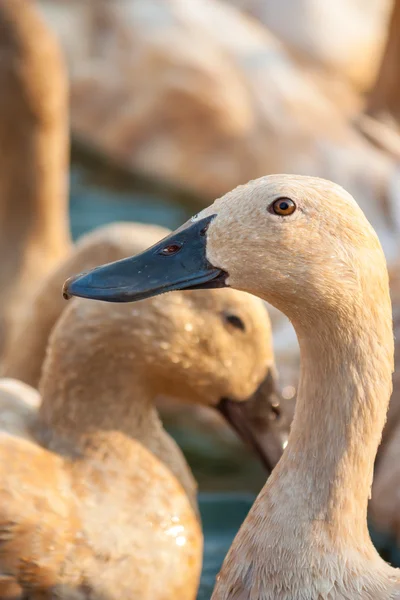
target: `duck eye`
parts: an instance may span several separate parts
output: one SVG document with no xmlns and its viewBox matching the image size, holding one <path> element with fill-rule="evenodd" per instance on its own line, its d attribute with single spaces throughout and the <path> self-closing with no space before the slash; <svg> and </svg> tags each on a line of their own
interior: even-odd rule
<svg viewBox="0 0 400 600">
<path fill-rule="evenodd" d="M 246 329 L 245 325 L 241 318 L 234 314 L 228 313 L 224 315 L 224 320 L 231 325 L 237 329 L 242 330 L 240 331 L 245 331 Z"/>
<path fill-rule="evenodd" d="M 296 209 L 296 204 L 289 198 L 283 197 L 279 198 L 272 203 L 270 208 L 272 213 L 282 216 L 288 216 L 294 213 Z"/>
<path fill-rule="evenodd" d="M 160 250 L 159 254 L 166 256 L 170 256 L 175 254 L 180 251 L 182 247 L 182 243 L 175 243 L 164 247 L 164 248 Z"/>
</svg>

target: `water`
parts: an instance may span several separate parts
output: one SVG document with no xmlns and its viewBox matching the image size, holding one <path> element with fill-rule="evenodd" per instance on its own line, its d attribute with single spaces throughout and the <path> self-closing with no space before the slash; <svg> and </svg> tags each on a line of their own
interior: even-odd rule
<svg viewBox="0 0 400 600">
<path fill-rule="evenodd" d="M 194 211 L 177 203 L 173 204 L 155 193 L 141 193 L 130 191 L 106 189 L 98 184 L 91 174 L 79 167 L 75 167 L 72 171 L 70 181 L 70 214 L 72 235 L 74 239 L 95 228 L 113 221 L 135 221 L 145 223 L 153 223 L 174 229 L 191 216 Z"/>
<path fill-rule="evenodd" d="M 240 494 L 228 493 L 226 494 L 200 494 L 200 508 L 205 539 L 203 570 L 202 574 L 198 600 L 209 600 L 214 587 L 215 579 L 224 558 L 239 528 L 247 514 L 254 500 L 254 496 L 250 494 Z"/>
<path fill-rule="evenodd" d="M 190 431 L 188 436 L 186 428 L 167 423 L 167 428 L 176 438 L 183 450 L 198 482 L 201 490 L 210 490 L 205 494 L 200 494 L 199 501 L 205 540 L 203 569 L 198 600 L 209 600 L 214 586 L 216 576 L 234 537 L 252 505 L 256 492 L 263 486 L 264 472 L 245 448 L 238 451 L 236 444 L 223 443 L 200 429 L 196 432 Z M 196 212 L 199 207 L 171 198 L 167 199 L 159 193 L 132 189 L 116 189 L 98 182 L 96 174 L 79 165 L 72 168 L 71 179 L 70 212 L 72 234 L 74 239 L 96 227 L 115 221 L 132 221 L 154 223 L 174 229 Z M 396 566 L 400 566 L 400 552 L 391 536 L 383 536 L 371 530 L 372 539 L 384 558 Z M 251 493 L 240 493 L 232 490 L 247 490 Z"/>
</svg>

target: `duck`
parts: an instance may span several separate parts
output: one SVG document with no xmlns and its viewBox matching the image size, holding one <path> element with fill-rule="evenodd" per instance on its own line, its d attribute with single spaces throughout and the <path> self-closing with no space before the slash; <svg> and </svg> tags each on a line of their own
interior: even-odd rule
<svg viewBox="0 0 400 600">
<path fill-rule="evenodd" d="M 136 305 L 102 303 L 78 299 L 66 306 L 51 332 L 37 392 L 25 383 L 8 378 L 0 381 L 0 597 L 118 600 L 129 597 L 144 600 L 195 599 L 198 586 L 202 559 L 202 533 L 198 514 L 196 482 L 179 448 L 162 426 L 154 401 L 160 395 L 217 409 L 248 443 L 252 443 L 260 458 L 269 452 L 266 434 L 254 420 L 254 404 L 247 420 L 246 405 L 259 393 L 273 365 L 269 316 L 262 301 L 235 290 L 188 291 L 150 299 Z"/>
<path fill-rule="evenodd" d="M 71 245 L 68 215 L 68 177 L 69 145 L 68 90 L 66 70 L 58 43 L 38 13 L 35 3 L 22 0 L 3 0 L 0 4 L 0 146 L 3 150 L 0 166 L 0 248 L 3 258 L 0 270 L 0 352 L 6 348 L 9 339 L 24 310 L 27 290 L 47 274 L 68 251 Z"/>
<path fill-rule="evenodd" d="M 72 277 L 64 283 L 64 298 L 75 296 L 111 302 L 131 302 L 173 290 L 229 287 L 256 295 L 285 313 L 295 328 L 300 347 L 301 368 L 295 412 L 288 443 L 278 463 L 254 503 L 235 538 L 218 575 L 211 600 L 386 600 L 400 598 L 400 571 L 386 564 L 372 544 L 367 525 L 367 512 L 375 460 L 391 395 L 394 348 L 392 315 L 387 266 L 379 239 L 354 198 L 336 183 L 312 177 L 285 174 L 265 176 L 227 193 L 156 245 L 141 254 Z"/>
<path fill-rule="evenodd" d="M 166 236 L 171 231 L 167 228 L 152 224 L 132 222 L 115 222 L 92 230 L 81 237 L 65 256 L 35 288 L 30 297 L 26 298 L 26 308 L 14 330 L 14 335 L 3 355 L 0 367 L 0 375 L 5 378 L 18 380 L 34 388 L 38 388 L 50 333 L 66 306 L 60 291 L 64 280 L 78 270 L 90 269 L 104 262 L 110 262 L 139 252 Z"/>
</svg>

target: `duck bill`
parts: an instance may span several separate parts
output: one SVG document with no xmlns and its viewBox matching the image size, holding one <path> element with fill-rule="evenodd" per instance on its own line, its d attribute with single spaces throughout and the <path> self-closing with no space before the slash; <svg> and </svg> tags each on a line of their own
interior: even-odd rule
<svg viewBox="0 0 400 600">
<path fill-rule="evenodd" d="M 215 214 L 197 221 L 191 222 L 165 238 L 141 254 L 99 267 L 89 272 L 72 277 L 65 282 L 62 293 L 66 299 L 75 296 L 111 302 L 128 302 L 142 300 L 156 295 L 175 290 L 226 287 L 227 273 L 209 263 L 206 257 L 206 231 Z"/>
<path fill-rule="evenodd" d="M 220 401 L 217 408 L 242 440 L 258 457 L 268 473 L 271 473 L 281 457 L 286 446 L 289 434 L 290 422 L 286 415 L 282 413 L 280 408 L 281 400 L 279 393 L 277 392 L 273 375 L 269 372 L 267 376 L 251 399 L 240 402 L 225 398 Z"/>
</svg>

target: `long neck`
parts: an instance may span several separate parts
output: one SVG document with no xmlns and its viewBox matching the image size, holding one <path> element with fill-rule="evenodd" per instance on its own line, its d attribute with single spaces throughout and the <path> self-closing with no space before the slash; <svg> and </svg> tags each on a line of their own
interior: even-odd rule
<svg viewBox="0 0 400 600">
<path fill-rule="evenodd" d="M 85 361 L 79 366 L 79 356 L 75 366 L 57 363 L 57 377 L 52 377 L 53 369 L 47 369 L 40 385 L 40 390 L 43 398 L 40 413 L 41 419 L 52 432 L 53 438 L 69 443 L 84 452 L 87 440 L 92 440 L 98 433 L 105 441 L 107 432 L 111 434 L 117 431 L 127 437 L 139 440 L 146 445 L 151 444 L 153 438 L 158 436 L 162 428 L 156 411 L 146 388 L 131 371 L 126 370 L 120 365 L 115 365 L 113 360 L 103 366 L 100 372 L 84 368 Z M 66 372 L 69 367 L 72 373 Z"/>
<path fill-rule="evenodd" d="M 287 448 L 282 459 L 267 485 L 265 492 L 267 498 L 274 500 L 273 512 L 284 518 L 290 515 L 307 526 L 318 523 L 321 527 L 329 530 L 331 539 L 342 540 L 351 538 L 356 544 L 365 542 L 368 538 L 366 516 L 375 458 L 385 420 L 391 389 L 391 376 L 393 361 L 393 342 L 390 303 L 386 294 L 380 304 L 371 306 L 359 304 L 338 318 L 314 320 L 312 326 L 296 325 L 301 353 L 301 372 L 296 411 Z"/>
<path fill-rule="evenodd" d="M 26 132 L 23 140 L 16 138 L 11 143 L 7 140 L 8 136 L 0 129 L 0 145 L 8 149 L 8 155 L 1 169 L 0 198 L 0 222 L 1 234 L 0 253 L 7 258 L 0 272 L 0 276 L 3 286 L 8 284 L 14 275 L 23 276 L 24 271 L 36 269 L 36 281 L 65 254 L 70 241 L 69 232 L 67 202 L 67 185 L 68 143 L 62 123 L 47 131 Z"/>
</svg>

